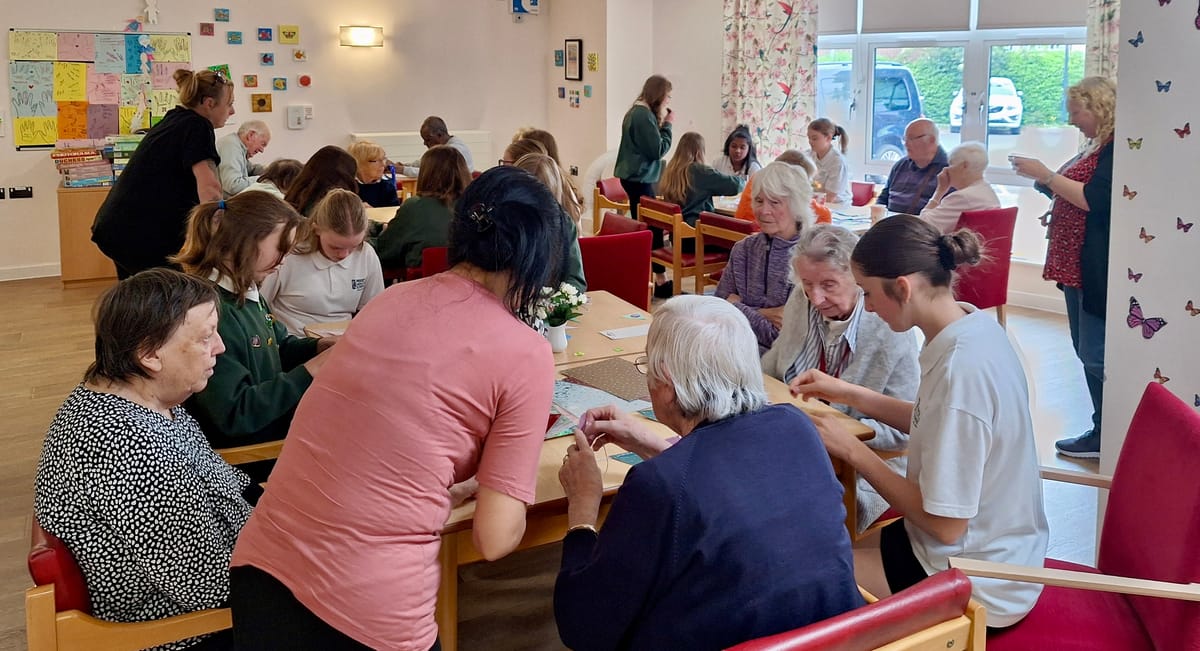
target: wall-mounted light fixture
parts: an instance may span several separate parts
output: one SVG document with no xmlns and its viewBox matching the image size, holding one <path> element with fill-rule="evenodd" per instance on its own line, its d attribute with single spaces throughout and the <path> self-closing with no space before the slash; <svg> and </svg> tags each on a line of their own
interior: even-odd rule
<svg viewBox="0 0 1200 651">
<path fill-rule="evenodd" d="M 367 26 L 356 25 L 352 26 L 339 26 L 339 35 L 340 45 L 344 46 L 359 47 L 381 47 L 383 44 L 383 28 L 376 26 Z"/>
</svg>

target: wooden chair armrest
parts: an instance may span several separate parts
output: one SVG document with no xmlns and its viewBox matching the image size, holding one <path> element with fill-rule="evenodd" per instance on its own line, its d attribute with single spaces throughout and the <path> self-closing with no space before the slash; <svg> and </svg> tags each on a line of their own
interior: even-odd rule
<svg viewBox="0 0 1200 651">
<path fill-rule="evenodd" d="M 950 567 L 959 569 L 969 576 L 1026 582 L 1062 587 L 1177 599 L 1189 601 L 1200 601 L 1200 583 L 1184 584 L 1090 573 L 1068 570 L 1030 567 L 972 559 L 951 557 L 949 561 Z"/>
<path fill-rule="evenodd" d="M 274 459 L 278 458 L 282 448 L 283 440 L 273 441 L 215 450 L 231 465 L 239 465 L 259 461 Z"/>
<path fill-rule="evenodd" d="M 232 627 L 231 611 L 227 608 L 198 611 L 159 620 L 130 623 L 117 623 L 100 620 L 77 611 L 67 611 L 57 615 L 57 642 L 60 648 L 91 649 L 111 651 L 140 649 L 161 645 L 227 629 Z"/>
<path fill-rule="evenodd" d="M 1056 467 L 1042 466 L 1040 470 L 1041 478 L 1045 479 L 1094 487 L 1107 490 L 1111 488 L 1112 476 L 1082 471 L 1070 470 Z"/>
</svg>

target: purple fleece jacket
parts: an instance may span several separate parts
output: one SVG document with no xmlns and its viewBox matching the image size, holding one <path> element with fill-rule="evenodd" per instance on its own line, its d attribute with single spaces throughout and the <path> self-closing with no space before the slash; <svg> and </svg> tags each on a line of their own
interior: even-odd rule
<svg viewBox="0 0 1200 651">
<path fill-rule="evenodd" d="M 799 235 L 789 240 L 758 233 L 739 241 L 732 248 L 729 261 L 717 287 L 716 296 L 722 298 L 736 293 L 740 298 L 740 302 L 735 304 L 746 316 L 759 342 L 760 355 L 768 350 L 778 335 L 778 328 L 758 312 L 759 308 L 783 306 L 786 302 L 792 289 L 788 276 L 791 248 L 797 243 Z"/>
</svg>

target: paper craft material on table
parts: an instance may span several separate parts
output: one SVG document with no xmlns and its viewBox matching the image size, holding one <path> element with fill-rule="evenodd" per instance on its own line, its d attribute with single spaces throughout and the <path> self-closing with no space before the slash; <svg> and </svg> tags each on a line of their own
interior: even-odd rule
<svg viewBox="0 0 1200 651">
<path fill-rule="evenodd" d="M 615 340 L 644 336 L 648 333 L 649 327 L 649 323 L 644 325 L 632 326 L 621 328 L 602 330 L 600 334 L 610 339 Z"/>
<path fill-rule="evenodd" d="M 558 379 L 555 383 L 553 406 L 563 415 L 546 433 L 545 438 L 550 439 L 573 434 L 578 418 L 590 409 L 608 405 L 615 405 L 620 411 L 633 412 L 649 407 L 649 402 L 644 400 L 627 401 L 602 390 Z"/>
<path fill-rule="evenodd" d="M 645 375 L 638 371 L 633 363 L 621 358 L 611 358 L 598 362 L 562 371 L 563 375 L 584 384 L 607 392 L 621 399 L 629 401 L 648 398 L 649 393 Z"/>
</svg>

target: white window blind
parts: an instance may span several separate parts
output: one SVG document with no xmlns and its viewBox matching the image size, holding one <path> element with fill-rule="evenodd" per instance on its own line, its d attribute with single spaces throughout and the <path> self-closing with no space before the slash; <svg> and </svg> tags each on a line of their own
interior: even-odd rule
<svg viewBox="0 0 1200 651">
<path fill-rule="evenodd" d="M 846 34 L 852 34 L 856 32 L 857 26 L 857 12 L 858 4 L 857 0 L 821 0 L 818 9 L 817 19 L 818 33 L 823 35 Z"/>
<path fill-rule="evenodd" d="M 970 7 L 970 0 L 863 0 L 863 33 L 923 32 L 934 31 L 964 31 L 969 29 Z M 1045 4 L 1052 4 L 1061 0 L 1041 1 Z M 833 3 L 845 0 L 828 0 Z"/>
<path fill-rule="evenodd" d="M 977 29 L 1040 27 L 1082 26 L 1086 24 L 1088 1 L 1082 0 L 978 0 Z"/>
</svg>

